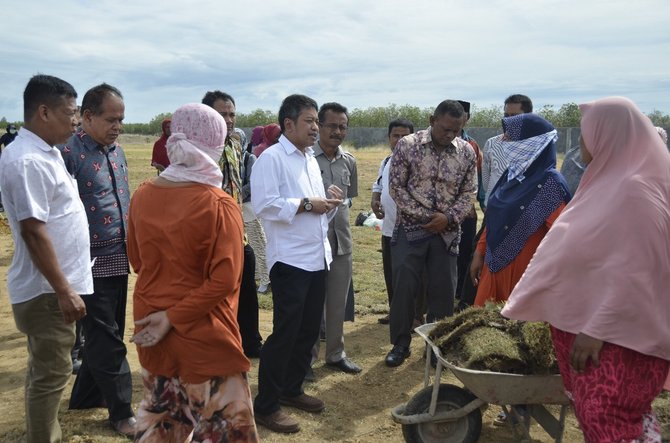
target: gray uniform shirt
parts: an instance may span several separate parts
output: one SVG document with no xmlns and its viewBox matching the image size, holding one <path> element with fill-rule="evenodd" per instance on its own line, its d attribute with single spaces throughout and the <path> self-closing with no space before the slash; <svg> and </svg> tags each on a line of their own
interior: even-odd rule
<svg viewBox="0 0 670 443">
<path fill-rule="evenodd" d="M 318 141 L 313 147 L 315 157 L 320 169 L 323 183 L 326 190 L 332 183 L 342 189 L 345 201 L 339 208 L 333 219 L 329 222 L 328 237 L 333 255 L 343 255 L 352 253 L 352 237 L 349 220 L 349 207 L 347 199 L 358 197 L 358 182 L 356 161 L 353 155 L 339 147 L 335 156 L 331 161 L 327 158 Z"/>
</svg>

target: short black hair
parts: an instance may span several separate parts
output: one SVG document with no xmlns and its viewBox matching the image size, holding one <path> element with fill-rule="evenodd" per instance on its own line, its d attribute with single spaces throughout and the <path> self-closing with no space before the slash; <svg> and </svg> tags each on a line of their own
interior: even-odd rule
<svg viewBox="0 0 670 443">
<path fill-rule="evenodd" d="M 412 122 L 407 119 L 403 118 L 393 119 L 389 124 L 387 137 L 388 135 L 389 137 L 392 131 L 395 127 L 405 127 L 409 129 L 411 134 L 412 133 L 414 132 L 414 126 Z"/>
<path fill-rule="evenodd" d="M 23 97 L 24 105 L 24 121 L 29 121 L 38 109 L 40 105 L 45 104 L 55 107 L 59 100 L 73 98 L 77 99 L 77 94 L 73 86 L 69 83 L 59 78 L 49 75 L 37 74 L 30 79 L 24 91 Z"/>
<path fill-rule="evenodd" d="M 318 112 L 318 118 L 320 122 L 324 121 L 326 112 L 329 111 L 336 113 L 343 113 L 347 116 L 347 121 L 349 120 L 349 116 L 348 111 L 346 107 L 338 103 L 334 102 L 323 103 Z"/>
<path fill-rule="evenodd" d="M 119 89 L 106 83 L 101 84 L 93 87 L 86 92 L 82 100 L 80 113 L 83 113 L 88 110 L 94 115 L 100 115 L 102 112 L 102 105 L 106 97 L 110 95 L 115 95 L 122 99 L 124 99 Z"/>
<path fill-rule="evenodd" d="M 504 105 L 511 104 L 520 104 L 521 108 L 524 113 L 533 113 L 533 105 L 531 100 L 528 96 L 520 94 L 512 94 L 504 101 Z"/>
<path fill-rule="evenodd" d="M 234 98 L 230 94 L 223 92 L 219 90 L 213 91 L 208 91 L 203 98 L 201 103 L 206 105 L 210 107 L 213 107 L 215 101 L 220 100 L 226 101 L 230 101 L 234 106 L 236 106 Z"/>
<path fill-rule="evenodd" d="M 462 118 L 466 115 L 462 105 L 458 101 L 449 99 L 441 102 L 435 109 L 433 115 L 434 118 L 439 118 L 446 114 L 454 118 Z"/>
<path fill-rule="evenodd" d="M 283 133 L 285 129 L 284 120 L 288 118 L 293 121 L 297 121 L 299 114 L 306 108 L 312 108 L 318 111 L 318 106 L 316 101 L 306 95 L 298 94 L 294 94 L 287 97 L 283 100 L 278 113 L 278 122 Z"/>
</svg>

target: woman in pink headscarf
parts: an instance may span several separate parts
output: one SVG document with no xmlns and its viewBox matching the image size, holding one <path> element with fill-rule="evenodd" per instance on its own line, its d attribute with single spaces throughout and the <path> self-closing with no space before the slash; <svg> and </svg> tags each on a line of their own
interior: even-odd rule
<svg viewBox="0 0 670 443">
<path fill-rule="evenodd" d="M 226 123 L 218 113 L 207 105 L 189 104 L 179 108 L 172 117 L 172 134 L 166 143 L 170 164 L 161 175 L 141 185 L 131 199 L 128 227 L 128 257 L 138 275 L 134 293 L 135 333 L 131 340 L 136 343 L 142 371 L 144 394 L 137 415 L 136 442 L 185 442 L 192 432 L 192 442 L 258 442 L 247 375 L 250 364 L 243 352 L 238 324 L 236 319 L 243 263 L 243 225 L 239 207 L 236 201 L 221 189 L 222 173 L 217 163 L 223 152 L 226 134 Z"/>
<path fill-rule="evenodd" d="M 628 98 L 612 97 L 581 105 L 581 137 L 582 159 L 588 166 L 574 196 L 539 246 L 525 273 L 513 291 L 502 313 L 513 319 L 549 322 L 565 388 L 574 403 L 576 415 L 587 442 L 661 441 L 659 425 L 651 407 L 652 400 L 661 392 L 670 367 L 670 242 L 670 156 L 649 119 Z"/>
</svg>

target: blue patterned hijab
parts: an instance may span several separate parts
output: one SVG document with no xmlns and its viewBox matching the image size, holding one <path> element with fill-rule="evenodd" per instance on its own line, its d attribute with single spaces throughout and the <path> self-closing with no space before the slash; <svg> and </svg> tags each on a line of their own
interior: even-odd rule
<svg viewBox="0 0 670 443">
<path fill-rule="evenodd" d="M 565 179 L 556 169 L 556 130 L 550 123 L 538 115 L 530 113 L 504 118 L 502 122 L 506 137 L 502 144 L 505 155 L 509 161 L 509 166 L 495 186 L 486 210 L 487 246 L 485 261 L 492 272 L 498 272 L 512 262 L 523 248 L 528 238 L 538 230 L 546 220 L 561 204 L 569 202 L 570 194 Z"/>
</svg>

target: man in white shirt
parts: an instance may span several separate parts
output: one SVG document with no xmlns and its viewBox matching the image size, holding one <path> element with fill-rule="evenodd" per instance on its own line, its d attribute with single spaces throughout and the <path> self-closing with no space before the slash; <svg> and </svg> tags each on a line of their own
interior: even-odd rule
<svg viewBox="0 0 670 443">
<path fill-rule="evenodd" d="M 497 182 L 508 166 L 508 161 L 502 146 L 502 133 L 487 140 L 483 149 L 482 180 L 482 186 L 485 191 L 484 204 L 487 203 Z M 533 105 L 530 98 L 521 94 L 515 94 L 508 97 L 504 103 L 504 117 L 508 117 L 525 113 L 532 113 L 533 109 Z"/>
<path fill-rule="evenodd" d="M 93 293 L 87 218 L 74 181 L 67 171 L 60 152 L 54 145 L 63 143 L 74 133 L 76 126 L 76 92 L 69 83 L 52 76 L 36 75 L 28 83 L 24 92 L 24 113 L 25 125 L 14 142 L 3 153 L 0 163 L 0 186 L 3 190 L 3 200 L 15 247 L 13 260 L 8 272 L 7 281 L 10 299 L 17 328 L 27 336 L 29 357 L 26 387 L 26 422 L 28 442 L 61 442 L 62 435 L 57 416 L 61 397 L 72 371 L 70 352 L 75 340 L 75 321 L 86 315 L 86 307 L 80 295 Z"/>
<path fill-rule="evenodd" d="M 327 236 L 329 220 L 342 202 L 342 191 L 333 185 L 328 190 L 332 198 L 326 197 L 319 167 L 311 149 L 319 132 L 316 102 L 307 96 L 295 94 L 285 98 L 278 113 L 278 120 L 283 133 L 278 142 L 263 152 L 254 165 L 251 178 L 251 201 L 253 209 L 262 222 L 267 238 L 266 256 L 273 293 L 273 331 L 262 347 L 259 366 L 258 393 L 254 401 L 256 422 L 276 432 L 287 433 L 299 432 L 299 423 L 281 410 L 280 405 L 290 406 L 310 412 L 320 412 L 326 407 L 322 401 L 303 392 L 302 385 L 310 364 L 312 347 L 318 337 L 324 302 L 326 271 L 333 257 Z"/>
</svg>

